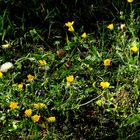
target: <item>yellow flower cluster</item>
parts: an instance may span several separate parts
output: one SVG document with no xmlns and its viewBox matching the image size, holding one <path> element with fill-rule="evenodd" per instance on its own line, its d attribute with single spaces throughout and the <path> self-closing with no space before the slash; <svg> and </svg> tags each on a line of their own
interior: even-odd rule
<svg viewBox="0 0 140 140">
<path fill-rule="evenodd" d="M 34 103 L 34 107 L 37 109 L 40 109 L 46 106 L 44 103 L 37 103 L 35 105 Z"/>
<path fill-rule="evenodd" d="M 25 116 L 27 117 L 31 117 L 31 118 L 34 123 L 39 122 L 41 116 L 36 114 L 32 116 L 32 111 L 33 113 L 32 109 L 26 109 L 24 112 Z M 44 103 L 36 103 L 38 104 L 34 104 L 34 107 L 38 109 L 46 106 Z M 56 120 L 56 118 L 54 117 L 48 117 L 50 118 L 46 118 L 46 121 L 50 123 L 51 122 L 55 122 Z"/>
<path fill-rule="evenodd" d="M 32 116 L 32 111 L 33 113 L 32 109 L 26 109 L 24 112 L 25 116 L 27 117 L 31 117 L 31 118 L 34 123 L 39 122 L 41 116 L 36 114 Z M 18 102 L 12 101 L 14 102 L 10 102 L 10 106 L 9 104 L 10 109 L 16 109 L 18 105 Z M 46 121 L 49 123 L 51 123 L 56 121 L 56 118 L 53 116 L 46 118 Z M 37 104 L 34 105 L 38 108 L 41 108 L 45 106 L 45 104 L 41 103 L 39 103 Z"/>
<path fill-rule="evenodd" d="M 64 25 L 68 27 L 68 31 L 73 32 L 74 30 L 73 26 L 74 22 L 75 21 L 70 22 L 64 23 L 66 24 Z"/>
</svg>

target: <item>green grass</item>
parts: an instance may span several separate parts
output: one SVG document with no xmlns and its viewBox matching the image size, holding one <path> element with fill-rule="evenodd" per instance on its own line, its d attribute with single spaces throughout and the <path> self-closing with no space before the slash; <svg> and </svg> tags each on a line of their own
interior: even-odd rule
<svg viewBox="0 0 140 140">
<path fill-rule="evenodd" d="M 2 44 L 0 48 L 0 125 L 0 140 L 10 139 L 49 140 L 94 139 L 137 139 L 139 138 L 140 120 L 140 106 L 139 102 L 140 96 L 139 92 L 140 76 L 140 70 L 139 48 L 140 44 L 139 37 L 139 22 L 138 9 L 135 9 L 136 4 L 116 2 L 111 3 L 117 11 L 115 16 L 114 11 L 107 11 L 112 20 L 104 21 L 96 21 L 98 28 L 88 33 L 83 26 L 79 28 L 80 23 L 76 22 L 81 18 L 82 12 L 86 15 L 87 13 L 78 9 L 75 14 L 75 19 L 73 24 L 74 32 L 69 32 L 65 24 L 74 20 L 65 20 L 59 24 L 61 15 L 59 6 L 63 6 L 69 10 L 72 6 L 77 7 L 78 1 L 68 7 L 62 0 L 60 5 L 54 9 L 52 5 L 44 12 L 42 9 L 42 18 L 39 12 L 41 7 L 37 6 L 38 1 L 34 1 L 33 6 L 28 12 L 31 17 L 33 9 L 42 21 L 38 24 L 29 23 L 30 26 L 27 27 L 27 15 L 23 12 L 21 18 L 18 14 L 14 18 L 10 16 L 10 8 L 14 5 L 14 1 L 8 4 L 9 7 L 0 15 L 0 36 Z M 11 62 L 14 66 L 8 69 L 1 67 L 7 62 Z M 97 10 L 98 0 L 89 12 Z M 120 4 L 123 7 L 127 6 L 127 11 L 119 9 Z M 110 30 L 108 27 L 109 24 L 113 24 L 114 29 Z M 100 4 L 106 9 L 107 5 L 103 6 L 104 2 L 100 0 Z M 46 6 L 46 2 L 40 4 L 42 8 Z M 20 3 L 16 3 L 15 7 L 20 8 Z M 83 38 L 82 35 L 84 32 L 88 35 Z M 45 30 L 43 24 L 48 25 Z M 38 119 L 32 116 L 39 115 Z M 23 8 L 26 12 L 26 7 L 24 4 Z M 55 117 L 57 120 L 50 118 L 48 117 Z M 20 23 L 19 25 L 15 25 L 15 22 Z M 107 64 L 105 60 L 111 61 Z M 84 6 L 85 1 L 83 0 L 82 3 Z M 42 65 L 39 60 L 43 60 Z M 28 109 L 32 111 L 27 113 Z M 66 14 L 70 15 L 70 11 Z M 88 5 L 85 10 L 89 8 Z M 16 22 L 13 20 L 15 18 Z"/>
</svg>

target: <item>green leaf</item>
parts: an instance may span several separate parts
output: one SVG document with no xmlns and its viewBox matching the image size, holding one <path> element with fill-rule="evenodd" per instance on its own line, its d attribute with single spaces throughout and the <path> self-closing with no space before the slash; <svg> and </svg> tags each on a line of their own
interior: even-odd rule
<svg viewBox="0 0 140 140">
<path fill-rule="evenodd" d="M 98 106 L 102 106 L 102 100 L 97 100 L 96 103 Z"/>
</svg>

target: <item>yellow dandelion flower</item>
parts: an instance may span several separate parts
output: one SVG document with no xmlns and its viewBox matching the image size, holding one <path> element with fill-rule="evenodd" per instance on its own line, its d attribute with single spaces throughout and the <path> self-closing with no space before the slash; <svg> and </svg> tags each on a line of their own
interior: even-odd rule
<svg viewBox="0 0 140 140">
<path fill-rule="evenodd" d="M 64 25 L 68 27 L 68 31 L 73 32 L 74 30 L 73 26 L 74 22 L 75 21 L 70 22 L 64 23 L 66 24 Z"/>
<path fill-rule="evenodd" d="M 136 45 L 134 45 L 131 47 L 131 51 L 134 53 L 137 53 L 139 49 L 138 48 Z"/>
<path fill-rule="evenodd" d="M 44 103 L 37 103 L 39 104 L 39 108 L 42 108 L 46 106 Z"/>
<path fill-rule="evenodd" d="M 34 107 L 37 109 L 40 109 L 46 106 L 44 103 L 37 103 L 35 105 L 34 103 Z"/>
<path fill-rule="evenodd" d="M 56 118 L 54 117 L 49 117 L 45 120 L 47 120 L 47 122 L 51 123 L 56 121 Z"/>
<path fill-rule="evenodd" d="M 36 102 L 36 104 L 33 104 L 34 108 L 37 108 L 38 110 L 39 106 Z"/>
<path fill-rule="evenodd" d="M 19 85 L 18 83 L 18 88 L 20 89 L 24 89 L 23 88 L 24 83 L 20 83 Z"/>
<path fill-rule="evenodd" d="M 110 85 L 110 83 L 108 82 L 101 82 L 100 85 L 103 89 L 108 88 Z"/>
<path fill-rule="evenodd" d="M 72 26 L 68 28 L 68 31 L 73 32 L 74 30 L 73 26 Z"/>
<path fill-rule="evenodd" d="M 114 29 L 114 25 L 113 24 L 109 24 L 107 27 L 108 29 L 113 30 Z"/>
<path fill-rule="evenodd" d="M 19 102 L 10 102 L 9 108 L 10 106 L 11 109 L 15 109 L 17 107 L 18 103 Z"/>
<path fill-rule="evenodd" d="M 73 83 L 74 77 L 73 75 L 68 75 L 70 76 L 66 77 L 67 82 L 71 83 L 72 81 Z"/>
<path fill-rule="evenodd" d="M 73 26 L 74 22 L 74 21 L 70 22 L 65 23 L 65 26 L 69 27 Z"/>
<path fill-rule="evenodd" d="M 0 78 L 4 77 L 3 76 L 3 74 L 0 70 Z"/>
<path fill-rule="evenodd" d="M 27 76 L 28 80 L 29 81 L 33 81 L 35 77 L 32 75 L 30 74 Z"/>
<path fill-rule="evenodd" d="M 25 112 L 24 112 L 26 117 L 31 117 L 32 113 L 32 109 L 26 109 Z"/>
<path fill-rule="evenodd" d="M 135 0 L 127 0 L 127 2 L 131 3 Z"/>
<path fill-rule="evenodd" d="M 82 35 L 82 38 L 87 38 L 87 35 L 85 31 Z"/>
<path fill-rule="evenodd" d="M 110 66 L 111 60 L 109 59 L 105 59 L 104 62 L 104 66 Z"/>
<path fill-rule="evenodd" d="M 39 60 L 39 64 L 42 65 L 46 65 L 46 61 L 44 60 Z"/>
<path fill-rule="evenodd" d="M 37 115 L 32 116 L 31 119 L 32 119 L 34 123 L 39 121 L 40 117 L 40 116 L 36 114 Z"/>
</svg>

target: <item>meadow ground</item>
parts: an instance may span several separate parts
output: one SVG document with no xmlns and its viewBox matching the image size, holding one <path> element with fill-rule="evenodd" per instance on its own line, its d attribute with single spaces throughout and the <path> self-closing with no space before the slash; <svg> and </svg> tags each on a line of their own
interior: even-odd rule
<svg viewBox="0 0 140 140">
<path fill-rule="evenodd" d="M 0 16 L 0 38 L 1 42 L 0 53 L 0 137 L 1 140 L 54 140 L 88 140 L 115 139 L 119 140 L 130 139 L 139 139 L 140 123 L 140 58 L 139 49 L 140 43 L 139 39 L 140 21 L 138 3 L 132 0 L 121 1 L 115 2 L 107 1 L 107 5 L 103 5 L 104 1 L 97 1 L 93 4 L 87 0 L 87 6 L 84 0 L 82 0 L 80 6 L 85 6 L 85 9 L 80 9 L 76 10 L 77 1 L 69 5 L 62 0 L 57 8 L 58 2 L 53 8 L 53 1 L 41 2 L 34 0 L 32 4 L 12 0 L 0 2 L 3 13 Z M 89 22 L 88 14 L 96 19 L 96 23 Z M 100 8 L 103 6 L 106 13 L 101 18 Z M 63 6 L 63 12 L 67 9 L 67 13 L 60 12 L 59 6 Z M 117 14 L 107 8 L 112 5 Z M 45 9 L 47 4 L 49 4 L 48 9 Z M 63 19 L 65 14 L 68 19 Z M 119 5 L 123 9 L 119 11 Z M 83 26 L 80 27 L 80 19 Z M 71 15 L 72 8 L 74 14 Z M 106 16 L 107 20 L 103 20 Z M 111 20 L 107 19 L 111 16 Z M 91 14 L 96 12 L 96 15 Z M 35 21 L 35 17 L 38 22 Z"/>
</svg>

